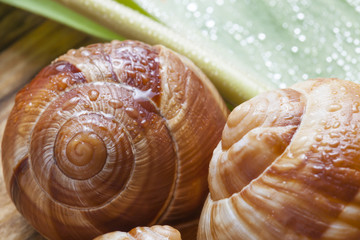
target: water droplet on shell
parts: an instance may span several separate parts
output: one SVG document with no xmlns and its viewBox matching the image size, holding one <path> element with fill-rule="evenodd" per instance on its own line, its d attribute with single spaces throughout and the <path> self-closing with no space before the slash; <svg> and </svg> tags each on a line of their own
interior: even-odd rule
<svg viewBox="0 0 360 240">
<path fill-rule="evenodd" d="M 67 81 L 66 83 L 67 79 L 68 78 L 63 79 L 62 81 L 58 81 L 57 84 L 57 88 L 60 92 L 61 91 L 65 90 L 68 86 Z"/>
<path fill-rule="evenodd" d="M 112 99 L 109 101 L 109 105 L 115 109 L 120 108 L 124 105 L 122 101 L 116 99 Z"/>
<path fill-rule="evenodd" d="M 319 142 L 323 140 L 323 136 L 319 134 L 317 135 L 315 135 L 314 139 Z"/>
<path fill-rule="evenodd" d="M 336 121 L 337 122 L 334 122 L 333 126 L 331 127 L 336 128 L 340 127 L 340 122 Z"/>
<path fill-rule="evenodd" d="M 132 118 L 138 118 L 139 114 L 138 110 L 134 108 L 130 107 L 127 107 L 125 110 L 129 117 L 130 116 Z"/>
<path fill-rule="evenodd" d="M 330 112 L 335 112 L 341 109 L 343 107 L 339 104 L 335 103 L 336 104 L 331 104 L 328 108 L 327 110 Z"/>
<path fill-rule="evenodd" d="M 89 99 L 92 101 L 96 101 L 99 96 L 99 92 L 97 90 L 93 89 L 91 90 L 89 90 L 88 93 Z"/>
<path fill-rule="evenodd" d="M 69 100 L 69 101 L 64 103 L 62 107 L 63 110 L 68 111 L 72 110 L 75 106 L 79 103 L 80 99 L 79 97 L 75 97 Z"/>
<path fill-rule="evenodd" d="M 340 141 L 336 140 L 329 142 L 329 146 L 333 148 L 336 148 L 338 145 L 339 147 Z"/>
<path fill-rule="evenodd" d="M 354 102 L 353 107 L 352 105 L 352 109 L 353 113 L 359 113 L 359 110 L 360 106 L 359 102 Z"/>
</svg>

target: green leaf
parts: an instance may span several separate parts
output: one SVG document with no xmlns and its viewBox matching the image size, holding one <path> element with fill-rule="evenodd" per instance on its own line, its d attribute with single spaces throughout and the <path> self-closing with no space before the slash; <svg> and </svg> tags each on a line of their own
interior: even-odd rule
<svg viewBox="0 0 360 240">
<path fill-rule="evenodd" d="M 142 8 L 135 2 L 132 0 L 116 0 L 116 2 L 117 2 L 136 11 L 137 11 L 142 14 L 155 20 L 156 20 L 156 19 Z"/>
<path fill-rule="evenodd" d="M 359 82 L 360 78 L 360 16 L 360 2 L 353 0 L 272 0 L 218 0 L 214 1 L 196 0 L 176 0 L 172 1 L 154 0 L 134 0 L 142 7 L 170 28 L 180 33 L 193 42 L 201 42 L 205 49 L 210 49 L 234 67 L 239 67 L 244 71 L 258 79 L 263 83 L 282 88 L 310 78 L 327 77 L 335 77 Z"/>
<path fill-rule="evenodd" d="M 269 84 L 259 82 L 255 74 L 241 68 L 241 65 L 234 65 L 234 62 L 230 62 L 201 42 L 193 42 L 181 33 L 177 33 L 169 28 L 156 21 L 154 17 L 149 17 L 134 1 L 116 0 L 56 0 L 60 5 L 51 0 L 0 0 L 7 3 L 33 12 L 42 15 L 93 35 L 108 39 L 119 38 L 118 35 L 113 36 L 113 32 L 130 39 L 135 39 L 146 42 L 150 44 L 162 44 L 190 58 L 213 82 L 224 98 L 234 105 L 236 105 L 248 99 L 269 88 Z"/>
<path fill-rule="evenodd" d="M 221 55 L 217 54 L 201 42 L 194 42 L 186 38 L 183 33 L 177 33 L 169 28 L 138 12 L 112 0 L 79 0 L 75 1 L 69 0 L 57 0 L 69 8 L 81 13 L 117 33 L 127 38 L 140 40 L 152 44 L 161 44 L 170 48 L 191 59 L 209 77 L 225 99 L 235 105 L 254 96 L 260 92 L 270 88 L 266 82 L 262 83 L 258 81 L 254 74 L 249 74 L 249 71 L 244 71 L 240 65 L 235 67 L 223 58 Z"/>
<path fill-rule="evenodd" d="M 308 78 L 325 77 L 334 77 L 356 81 L 360 78 L 360 71 L 357 66 L 360 61 L 359 16 L 360 2 L 352 0 L 261 0 L 257 1 L 243 0 L 218 0 L 214 1 L 196 0 L 175 0 L 171 1 L 155 0 L 135 0 L 131 1 L 121 0 L 57 0 L 76 12 L 81 13 L 83 17 L 49 0 L 0 0 L 38 13 L 94 35 L 109 39 L 115 38 L 110 33 L 115 32 L 126 38 L 137 39 L 152 44 L 162 44 L 188 57 L 198 65 L 213 82 L 225 99 L 235 105 L 263 91 L 278 87 L 283 88 Z M 109 29 L 92 32 L 93 27 L 84 28 L 85 22 L 91 20 L 89 26 L 95 22 Z M 144 13 L 143 8 L 150 14 Z M 109 31 L 107 35 L 102 32 Z"/>
<path fill-rule="evenodd" d="M 1 2 L 23 9 L 56 21 L 73 28 L 84 32 L 93 36 L 108 40 L 115 39 L 124 39 L 123 37 L 98 24 L 91 20 L 67 8 L 56 2 L 49 0 L 0 0 Z"/>
</svg>

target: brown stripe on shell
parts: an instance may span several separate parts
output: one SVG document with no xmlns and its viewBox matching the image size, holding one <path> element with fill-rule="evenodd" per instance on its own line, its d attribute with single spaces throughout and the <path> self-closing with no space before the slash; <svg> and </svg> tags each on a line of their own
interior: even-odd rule
<svg viewBox="0 0 360 240">
<path fill-rule="evenodd" d="M 10 115 L 8 123 L 8 128 L 11 126 L 18 131 L 7 132 L 7 138 L 17 138 L 22 137 L 28 140 L 34 123 L 37 121 L 38 117 L 50 101 L 57 97 L 62 92 L 76 84 L 80 84 L 86 81 L 82 73 L 74 66 L 69 63 L 60 61 L 60 62 L 54 63 L 46 67 L 26 86 L 16 95 L 15 105 Z M 4 147 L 6 147 L 6 143 L 4 143 Z"/>
<path fill-rule="evenodd" d="M 138 95 L 139 98 L 148 98 L 153 100 L 159 106 L 161 95 L 161 87 L 159 67 L 159 60 L 158 56 L 159 52 L 156 48 L 140 42 L 134 41 L 122 41 L 122 42 L 114 40 L 110 43 L 100 44 L 95 44 L 76 50 L 70 50 L 67 55 L 62 56 L 58 59 L 71 62 L 81 70 L 89 81 L 102 81 L 119 82 L 139 90 Z"/>
<path fill-rule="evenodd" d="M 82 232 L 82 237 L 90 239 L 97 234 L 89 230 L 88 228 L 76 223 L 76 221 L 67 220 L 66 222 L 56 216 L 58 210 L 49 197 L 37 184 L 32 175 L 32 171 L 31 171 L 28 157 L 25 157 L 17 167 L 11 180 L 11 196 L 19 212 L 25 216 L 27 220 L 33 222 L 35 228 L 43 235 L 50 235 L 55 239 L 79 239 L 79 236 L 73 233 L 70 236 L 67 230 L 70 228 L 75 229 L 74 232 Z M 26 186 L 27 188 L 20 189 L 19 186 Z M 46 228 L 40 227 L 38 226 L 46 226 Z"/>
<path fill-rule="evenodd" d="M 295 181 L 302 185 L 303 191 L 298 191 L 298 199 L 306 201 L 308 208 L 303 210 L 303 217 L 305 211 L 316 214 L 305 220 L 301 218 L 301 212 L 294 209 L 295 206 L 291 206 L 285 203 L 284 209 L 280 214 L 286 216 L 293 215 L 293 221 L 287 221 L 286 224 L 300 234 L 310 237 L 315 237 L 320 238 L 331 224 L 333 220 L 337 218 L 348 203 L 352 202 L 353 198 L 358 194 L 360 187 L 360 162 L 354 161 L 360 158 L 360 152 L 358 151 L 360 144 L 360 137 L 356 133 L 359 128 L 360 115 L 352 112 L 353 105 L 348 103 L 352 103 L 351 94 L 340 95 L 341 91 L 337 95 L 333 95 L 331 101 L 323 97 L 322 101 L 329 104 L 324 107 L 327 111 L 327 117 L 313 127 L 313 132 L 317 132 L 313 139 L 309 140 L 311 143 L 310 149 L 302 156 L 297 155 L 296 151 L 285 156 L 281 162 L 291 162 L 291 157 L 303 159 L 302 163 L 293 168 L 285 170 L 280 166 L 275 165 L 269 170 L 269 174 L 277 177 L 285 181 Z M 327 91 L 335 92 L 344 87 L 335 82 Z M 331 102 L 343 102 L 341 107 Z M 321 108 L 320 104 L 314 105 L 310 111 L 317 107 Z M 327 205 L 324 206 L 324 200 L 321 199 L 326 199 Z M 313 85 L 319 86 L 319 82 Z M 312 193 L 314 197 L 309 197 Z M 311 90 L 315 91 L 315 87 Z M 357 94 L 355 90 L 353 94 Z"/>
<path fill-rule="evenodd" d="M 21 177 L 24 173 L 25 172 L 29 170 L 29 160 L 27 155 L 26 157 L 21 160 L 18 164 L 14 170 L 13 174 L 10 181 L 10 195 L 15 204 L 15 206 L 19 206 L 19 204 L 17 204 L 21 201 L 19 199 L 21 195 L 20 193 L 21 189 L 18 182 L 18 177 Z"/>
<path fill-rule="evenodd" d="M 140 42 L 132 41 L 126 41 L 119 43 L 105 45 L 105 48 L 110 48 L 110 52 L 109 54 L 111 63 L 117 76 L 121 79 L 121 82 L 134 87 L 142 91 L 149 91 L 148 96 L 158 105 L 160 102 L 160 95 L 161 89 L 159 67 L 159 61 L 158 57 L 159 53 L 156 48 Z"/>
<path fill-rule="evenodd" d="M 272 234 L 272 239 L 279 237 L 279 232 L 287 232 L 295 236 L 305 236 L 314 239 L 320 238 L 322 234 L 326 229 L 332 218 L 337 216 L 339 204 L 336 207 L 336 202 L 323 198 L 304 188 L 295 188 L 303 185 L 290 182 L 284 184 L 277 179 L 265 181 L 263 176 L 241 192 L 241 198 L 252 206 L 266 221 L 267 226 L 266 231 L 267 234 Z M 298 193 L 300 191 L 305 191 L 307 198 Z M 328 217 L 329 221 L 323 221 L 324 216 Z M 263 221 L 261 218 L 256 221 Z M 262 191 L 262 189 L 267 189 L 267 191 Z M 241 212 L 241 207 L 237 210 Z"/>
<path fill-rule="evenodd" d="M 162 86 L 165 88 L 162 92 L 160 105 L 161 113 L 167 120 L 167 125 L 178 150 L 177 153 L 179 159 L 178 166 L 178 172 L 174 194 L 168 207 L 159 220 L 159 224 L 178 224 L 180 217 L 185 220 L 193 219 L 200 214 L 201 208 L 197 208 L 198 205 L 202 205 L 206 198 L 208 192 L 206 178 L 208 174 L 208 165 L 211 158 L 212 151 L 207 150 L 214 149 L 220 138 L 227 112 L 223 107 L 223 114 L 219 114 L 214 106 L 218 106 L 218 103 L 207 84 L 203 79 L 199 69 L 194 65 L 185 60 L 177 54 L 161 46 L 155 46 L 159 51 L 160 70 Z M 189 131 L 193 126 L 197 126 L 193 133 L 189 136 Z M 183 209 L 189 209 L 189 213 L 184 213 Z"/>
<path fill-rule="evenodd" d="M 86 82 L 85 76 L 83 74 L 79 69 L 70 63 L 65 61 L 57 61 L 46 67 L 39 72 L 39 73 L 31 83 L 22 90 L 21 89 L 19 96 L 24 91 L 31 89 L 31 91 L 37 90 L 41 90 L 46 89 L 51 92 L 56 92 L 63 91 L 70 86 L 76 84 L 80 84 Z"/>
</svg>

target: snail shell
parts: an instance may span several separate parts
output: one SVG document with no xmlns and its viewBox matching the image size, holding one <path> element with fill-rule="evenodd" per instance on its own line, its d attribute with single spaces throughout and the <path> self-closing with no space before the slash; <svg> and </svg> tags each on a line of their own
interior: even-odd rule
<svg viewBox="0 0 360 240">
<path fill-rule="evenodd" d="M 203 209 L 199 225 L 198 239 L 360 239 L 360 112 L 360 85 L 352 82 L 334 79 L 318 79 L 297 84 L 290 88 L 262 94 L 240 105 L 230 114 L 223 132 L 222 139 L 215 150 L 210 164 L 209 183 L 210 193 Z"/>
<path fill-rule="evenodd" d="M 96 44 L 68 52 L 43 69 L 27 86 L 18 93 L 5 130 L 2 146 L 2 160 L 7 190 L 20 213 L 45 237 L 53 239 L 89 239 L 114 230 L 128 231 L 133 227 L 159 223 L 176 224 L 194 218 L 200 211 L 207 194 L 207 171 L 212 152 L 220 138 L 227 115 L 226 105 L 204 74 L 187 59 L 161 46 L 151 46 L 135 41 L 114 41 L 106 44 Z"/>
<path fill-rule="evenodd" d="M 118 231 L 105 234 L 98 237 L 93 240 L 181 240 L 181 236 L 179 231 L 175 229 L 170 226 L 154 225 L 156 226 L 148 227 L 137 227 L 128 232 L 122 232 Z"/>
</svg>

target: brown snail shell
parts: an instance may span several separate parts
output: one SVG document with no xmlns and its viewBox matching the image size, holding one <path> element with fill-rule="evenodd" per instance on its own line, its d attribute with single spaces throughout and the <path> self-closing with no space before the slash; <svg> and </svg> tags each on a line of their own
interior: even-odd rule
<svg viewBox="0 0 360 240">
<path fill-rule="evenodd" d="M 219 140 L 227 115 L 225 104 L 205 75 L 187 59 L 161 46 L 151 46 L 135 41 L 115 41 L 105 44 L 96 44 L 68 52 L 43 69 L 28 85 L 17 94 L 15 105 L 8 120 L 2 144 L 2 163 L 7 190 L 20 213 L 44 236 L 51 239 L 89 239 L 114 230 L 129 231 L 132 227 L 158 224 L 177 224 L 194 218 L 200 211 L 208 190 L 206 180 L 208 165 L 213 150 Z"/>
<path fill-rule="evenodd" d="M 156 226 L 148 227 L 137 227 L 128 232 L 122 232 L 118 231 L 105 234 L 98 237 L 93 240 L 181 240 L 181 236 L 179 231 L 167 225 L 154 225 Z"/>
<path fill-rule="evenodd" d="M 297 84 L 290 88 L 262 94 L 240 105 L 230 114 L 223 132 L 222 139 L 215 151 L 210 164 L 209 183 L 210 193 L 203 209 L 199 225 L 198 239 L 360 239 L 360 111 L 360 85 L 352 82 L 335 79 L 318 79 Z"/>
</svg>

